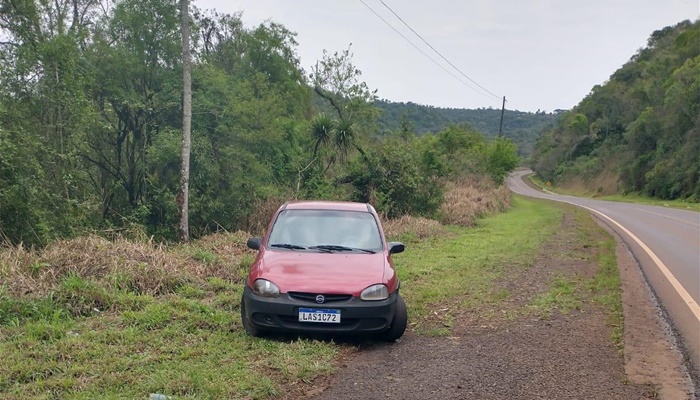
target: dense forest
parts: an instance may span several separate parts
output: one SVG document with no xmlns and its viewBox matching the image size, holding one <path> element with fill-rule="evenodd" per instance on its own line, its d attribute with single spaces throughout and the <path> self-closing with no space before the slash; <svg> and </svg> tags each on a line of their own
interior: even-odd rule
<svg viewBox="0 0 700 400">
<path fill-rule="evenodd" d="M 178 3 L 173 0 L 123 0 L 107 3 L 96 0 L 20 0 L 0 3 L 0 240 L 41 246 L 55 239 L 93 232 L 142 232 L 160 239 L 175 239 L 179 216 L 176 205 L 181 160 L 183 77 Z M 434 127 L 434 135 L 417 136 L 409 124 L 381 131 L 376 119 L 382 111 L 375 106 L 376 94 L 362 81 L 360 70 L 352 64 L 351 50 L 323 52 L 311 70 L 303 70 L 296 50 L 295 34 L 274 21 L 246 29 L 239 16 L 192 8 L 192 148 L 190 168 L 190 228 L 194 237 L 213 230 L 250 229 L 266 222 L 271 208 L 288 199 L 307 198 L 370 201 L 388 218 L 407 214 L 437 216 L 446 184 L 472 175 L 490 176 L 497 185 L 518 162 L 516 146 L 508 139 L 490 139 L 469 126 Z"/>
<path fill-rule="evenodd" d="M 570 111 L 562 115 L 557 124 L 542 137 L 533 156 L 533 169 L 544 179 L 559 185 L 583 185 L 587 190 L 604 194 L 636 192 L 664 199 L 679 199 L 700 200 L 700 20 L 693 22 L 687 21 L 652 32 L 646 47 L 641 49 L 606 82 L 593 88 L 589 95 Z"/>
<path fill-rule="evenodd" d="M 469 109 L 443 108 L 409 102 L 405 103 L 380 100 L 375 103 L 382 111 L 378 121 L 380 131 L 392 132 L 400 128 L 402 124 L 408 124 L 420 135 L 429 132 L 435 132 L 454 124 L 466 124 L 491 137 L 498 136 L 500 125 L 501 110 L 491 108 Z M 534 151 L 535 144 L 544 131 L 554 126 L 558 116 L 564 110 L 556 110 L 550 113 L 542 111 L 533 112 L 524 112 L 505 109 L 504 113 L 503 136 L 509 138 L 517 145 L 520 156 L 527 157 Z"/>
</svg>

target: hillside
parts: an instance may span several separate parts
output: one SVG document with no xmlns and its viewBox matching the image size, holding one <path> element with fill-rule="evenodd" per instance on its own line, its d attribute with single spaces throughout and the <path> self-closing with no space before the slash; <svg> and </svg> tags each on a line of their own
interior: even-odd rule
<svg viewBox="0 0 700 400">
<path fill-rule="evenodd" d="M 400 128 L 404 115 L 417 135 L 421 135 L 428 132 L 437 132 L 452 124 L 467 124 L 491 137 L 496 136 L 499 131 L 500 118 L 501 110 L 489 108 L 473 109 L 442 108 L 414 103 L 393 102 L 382 100 L 375 103 L 382 111 L 378 121 L 381 132 L 394 131 Z M 561 111 L 557 109 L 554 113 L 536 112 L 537 113 L 506 110 L 504 114 L 504 135 L 514 141 L 518 146 L 520 155 L 527 157 L 532 153 L 536 141 L 546 129 L 554 126 L 557 117 Z"/>
<path fill-rule="evenodd" d="M 581 189 L 598 194 L 628 193 L 633 192 L 664 199 L 678 198 L 700 201 L 700 22 L 684 21 L 672 27 L 666 27 L 652 33 L 645 48 L 641 49 L 602 85 L 596 85 L 578 105 L 561 117 L 556 126 L 548 131 L 540 140 L 533 156 L 533 168 L 541 178 L 556 185 Z"/>
</svg>

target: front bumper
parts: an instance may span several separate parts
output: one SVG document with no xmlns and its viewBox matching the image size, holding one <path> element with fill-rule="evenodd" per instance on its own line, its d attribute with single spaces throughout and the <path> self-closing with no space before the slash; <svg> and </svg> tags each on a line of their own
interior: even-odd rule
<svg viewBox="0 0 700 400">
<path fill-rule="evenodd" d="M 384 332 L 389 328 L 394 316 L 396 306 L 397 292 L 392 293 L 388 299 L 379 301 L 366 301 L 353 297 L 348 300 L 336 301 L 320 304 L 295 298 L 286 293 L 282 293 L 276 298 L 268 298 L 255 295 L 247 285 L 244 290 L 243 298 L 247 318 L 253 325 L 262 330 L 271 331 L 300 332 L 341 333 L 371 334 Z M 331 309 L 341 311 L 341 323 L 299 322 L 299 308 Z"/>
</svg>

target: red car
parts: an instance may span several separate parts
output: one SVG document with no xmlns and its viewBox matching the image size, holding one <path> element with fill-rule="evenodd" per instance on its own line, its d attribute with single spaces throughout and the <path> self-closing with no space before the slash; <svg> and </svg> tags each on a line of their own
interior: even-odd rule
<svg viewBox="0 0 700 400">
<path fill-rule="evenodd" d="M 347 202 L 302 201 L 285 203 L 274 214 L 265 238 L 250 238 L 247 246 L 260 251 L 250 269 L 241 302 L 241 316 L 244 329 L 250 335 L 259 336 L 269 331 L 349 333 L 356 334 L 376 334 L 391 342 L 403 336 L 407 323 L 406 305 L 399 294 L 400 283 L 391 258 L 392 254 L 404 252 L 404 245 L 397 242 L 386 242 L 377 213 L 370 204 Z"/>
</svg>

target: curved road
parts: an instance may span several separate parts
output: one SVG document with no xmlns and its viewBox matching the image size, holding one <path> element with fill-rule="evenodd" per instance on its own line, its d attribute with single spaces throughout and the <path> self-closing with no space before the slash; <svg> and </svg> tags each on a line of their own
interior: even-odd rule
<svg viewBox="0 0 700 400">
<path fill-rule="evenodd" d="M 649 283 L 672 319 L 675 326 L 680 334 L 696 368 L 700 368 L 700 296 L 700 212 L 629 203 L 615 202 L 561 195 L 536 190 L 523 181 L 524 176 L 533 173 L 530 170 L 513 172 L 508 179 L 508 185 L 513 192 L 527 196 L 565 202 L 588 209 L 618 233 L 627 244 L 638 261 Z"/>
</svg>

